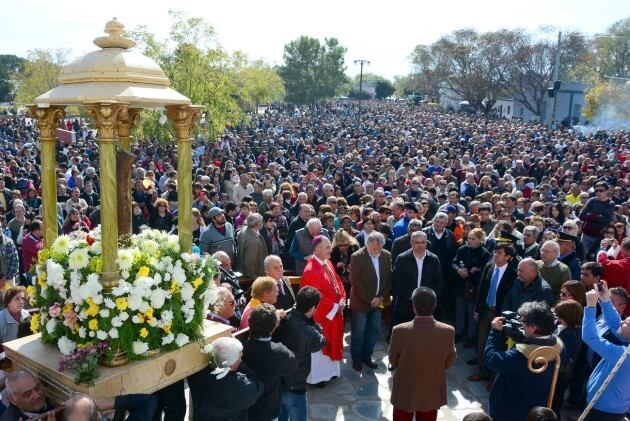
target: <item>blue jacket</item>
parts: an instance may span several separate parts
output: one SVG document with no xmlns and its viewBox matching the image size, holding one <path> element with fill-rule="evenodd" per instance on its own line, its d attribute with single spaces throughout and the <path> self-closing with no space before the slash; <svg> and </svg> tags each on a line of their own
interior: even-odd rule
<svg viewBox="0 0 630 421">
<path fill-rule="evenodd" d="M 535 374 L 529 371 L 526 356 L 515 347 L 507 351 L 502 351 L 506 339 L 502 333 L 492 329 L 485 348 L 485 364 L 488 369 L 495 371 L 497 375 L 491 389 L 489 399 L 489 409 L 490 415 L 494 421 L 525 421 L 531 408 L 538 406 L 546 406 L 553 371 L 554 363 L 550 364 L 546 371 L 540 374 Z"/>
<path fill-rule="evenodd" d="M 587 385 L 587 400 L 591 401 L 602 384 L 628 346 L 614 345 L 599 336 L 595 325 L 596 317 L 596 307 L 591 307 L 585 308 L 582 333 L 583 341 L 592 349 L 602 357 L 589 379 Z M 629 410 L 630 406 L 630 358 L 626 360 L 593 408 L 601 411 L 616 414 L 624 414 Z M 620 324 L 620 317 L 610 302 L 600 303 L 604 316 L 610 329 L 616 331 Z"/>
<path fill-rule="evenodd" d="M 392 229 L 392 237 L 395 241 L 395 239 L 404 235 L 407 234 L 408 230 L 408 225 L 410 221 L 406 214 L 404 216 L 395 223 Z"/>
</svg>

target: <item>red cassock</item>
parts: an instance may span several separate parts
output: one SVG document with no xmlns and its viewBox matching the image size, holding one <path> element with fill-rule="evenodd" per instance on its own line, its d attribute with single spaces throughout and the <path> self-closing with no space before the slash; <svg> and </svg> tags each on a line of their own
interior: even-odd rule
<svg viewBox="0 0 630 421">
<path fill-rule="evenodd" d="M 326 347 L 321 351 L 332 360 L 337 361 L 343 359 L 343 343 L 344 323 L 343 312 L 338 312 L 331 321 L 326 317 L 331 311 L 335 305 L 346 299 L 345 291 L 341 280 L 331 264 L 330 260 L 326 260 L 326 266 L 320 264 L 316 258 L 312 258 L 307 264 L 303 273 L 301 280 L 301 287 L 308 286 L 316 288 L 321 293 L 321 299 L 314 316 L 315 321 L 322 327 L 323 334 L 327 341 Z"/>
</svg>

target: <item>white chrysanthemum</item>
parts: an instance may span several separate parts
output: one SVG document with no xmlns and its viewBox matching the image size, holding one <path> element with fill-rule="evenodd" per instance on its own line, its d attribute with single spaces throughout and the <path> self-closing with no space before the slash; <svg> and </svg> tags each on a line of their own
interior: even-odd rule
<svg viewBox="0 0 630 421">
<path fill-rule="evenodd" d="M 154 327 L 156 327 L 158 323 L 157 319 L 154 316 L 147 321 L 146 322 L 149 326 Z"/>
<path fill-rule="evenodd" d="M 95 336 L 95 332 L 93 331 L 89 331 L 88 335 L 90 338 L 94 338 Z"/>
<path fill-rule="evenodd" d="M 50 286 L 57 289 L 65 284 L 64 275 L 64 268 L 60 265 L 51 259 L 49 259 L 46 263 L 47 281 Z"/>
<path fill-rule="evenodd" d="M 76 348 L 76 342 L 73 341 L 69 339 L 65 336 L 63 336 L 57 341 L 58 348 L 63 355 L 69 355 L 73 353 Z"/>
<path fill-rule="evenodd" d="M 212 345 L 213 344 L 207 344 L 202 348 L 202 352 L 206 354 L 209 354 L 213 352 L 214 348 Z"/>
<path fill-rule="evenodd" d="M 166 282 L 170 282 L 170 281 L 172 277 L 171 278 L 171 274 L 170 272 L 166 272 L 164 275 L 164 281 Z M 169 269 L 172 270 L 172 269 L 173 268 Z"/>
<path fill-rule="evenodd" d="M 92 245 L 90 249 L 92 254 L 95 255 L 101 255 L 102 253 L 102 245 L 101 241 L 95 241 Z"/>
<path fill-rule="evenodd" d="M 189 283 L 185 283 L 182 287 L 181 292 L 182 300 L 186 302 L 187 301 L 192 300 L 194 293 L 194 287 Z"/>
<path fill-rule="evenodd" d="M 134 310 L 135 311 L 139 309 L 143 301 L 142 299 L 142 295 L 135 293 L 133 293 L 128 296 L 128 306 L 130 310 Z"/>
<path fill-rule="evenodd" d="M 99 311 L 99 315 L 103 318 L 108 318 L 110 314 L 110 313 L 109 309 L 106 308 Z"/>
<path fill-rule="evenodd" d="M 153 279 L 149 277 L 138 277 L 140 278 L 136 278 L 133 284 L 136 289 L 140 290 L 146 290 L 150 289 L 153 284 Z"/>
<path fill-rule="evenodd" d="M 101 330 L 98 330 L 96 335 L 97 339 L 101 340 L 102 341 L 107 339 L 108 335 L 107 333 Z"/>
<path fill-rule="evenodd" d="M 169 333 L 169 334 L 163 337 L 162 338 L 162 345 L 167 345 L 173 342 L 175 339 L 174 335 L 171 333 Z"/>
<path fill-rule="evenodd" d="M 130 284 L 124 280 L 120 280 L 118 286 L 113 288 L 112 290 L 112 294 L 117 297 L 124 295 L 131 291 L 131 284 Z"/>
<path fill-rule="evenodd" d="M 137 315 L 134 315 L 131 320 L 132 320 L 133 323 L 137 324 L 144 323 L 144 319 Z"/>
<path fill-rule="evenodd" d="M 154 285 L 159 285 L 162 281 L 162 275 L 160 273 L 156 273 L 153 278 L 154 280 Z"/>
<path fill-rule="evenodd" d="M 173 321 L 174 316 L 172 311 L 170 310 L 166 310 L 161 312 L 161 318 L 164 323 L 167 324 Z"/>
<path fill-rule="evenodd" d="M 57 320 L 54 318 L 50 318 L 46 323 L 45 328 L 46 326 L 46 332 L 49 332 L 47 333 L 52 334 L 54 331 L 57 325 Z"/>
<path fill-rule="evenodd" d="M 80 282 L 82 278 L 81 273 L 77 270 L 72 270 L 74 271 L 70 272 L 70 281 L 73 282 Z"/>
<path fill-rule="evenodd" d="M 90 235 L 94 238 L 98 240 L 101 238 L 101 225 L 99 224 L 98 226 L 90 231 Z"/>
<path fill-rule="evenodd" d="M 147 312 L 150 306 L 149 305 L 146 301 L 142 301 L 138 309 L 140 312 L 145 313 Z"/>
<path fill-rule="evenodd" d="M 116 306 L 115 302 L 110 298 L 104 298 L 104 305 L 109 309 L 114 309 Z"/>
<path fill-rule="evenodd" d="M 172 274 L 172 278 L 180 287 L 183 286 L 186 280 L 186 275 L 184 270 L 181 266 L 175 265 L 173 268 Z"/>
<path fill-rule="evenodd" d="M 178 346 L 178 347 L 182 347 L 187 344 L 190 342 L 188 341 L 190 341 L 188 336 L 182 333 L 179 333 L 175 339 L 175 341 Z"/>
<path fill-rule="evenodd" d="M 140 341 L 134 341 L 132 344 L 132 349 L 134 354 L 139 355 L 141 355 L 147 352 L 149 348 L 147 343 Z"/>
<path fill-rule="evenodd" d="M 158 242 L 149 239 L 144 241 L 140 244 L 140 249 L 144 252 L 151 256 L 155 256 L 158 252 L 159 248 Z"/>
<path fill-rule="evenodd" d="M 180 249 L 179 239 L 178 236 L 173 235 L 169 235 L 167 241 L 166 240 L 166 245 L 168 249 L 175 253 L 179 253 Z"/>
<path fill-rule="evenodd" d="M 130 275 L 128 271 L 126 270 L 122 270 L 120 273 L 120 275 L 123 280 L 127 280 L 128 279 Z"/>
<path fill-rule="evenodd" d="M 159 288 L 158 289 L 152 290 L 150 297 L 151 306 L 155 309 L 160 309 L 164 306 L 166 298 L 167 292 Z"/>
<path fill-rule="evenodd" d="M 89 262 L 89 256 L 87 248 L 79 248 L 70 253 L 68 262 L 70 269 L 77 270 L 83 269 L 88 266 Z"/>
<path fill-rule="evenodd" d="M 118 330 L 115 328 L 113 328 L 109 330 L 107 334 L 108 334 L 109 337 L 113 339 L 117 339 L 119 336 Z"/>
<path fill-rule="evenodd" d="M 85 327 L 80 327 L 78 333 L 80 338 L 84 339 L 86 337 L 87 333 L 87 331 Z"/>
<path fill-rule="evenodd" d="M 90 282 L 99 282 L 100 278 L 98 274 L 94 273 L 90 273 L 87 277 L 87 281 Z"/>
<path fill-rule="evenodd" d="M 101 294 L 100 294 L 103 288 L 101 283 L 98 281 L 98 277 L 89 277 L 87 282 L 79 287 L 79 295 L 83 300 L 87 300 L 87 298 L 92 298 L 96 304 L 97 299 L 102 303 L 102 298 Z"/>
<path fill-rule="evenodd" d="M 134 258 L 133 251 L 129 249 L 119 249 L 118 254 L 117 263 L 120 270 L 127 270 L 131 268 L 133 264 Z"/>
<path fill-rule="evenodd" d="M 116 328 L 121 327 L 123 323 L 119 316 L 116 316 L 112 318 L 111 321 L 112 326 Z"/>
<path fill-rule="evenodd" d="M 129 316 L 130 315 L 126 312 L 121 312 L 118 317 L 124 322 L 124 321 L 128 320 Z"/>
<path fill-rule="evenodd" d="M 54 241 L 51 248 L 54 253 L 62 255 L 66 255 L 69 253 L 71 246 L 71 240 L 69 236 L 65 235 L 61 235 Z"/>
</svg>

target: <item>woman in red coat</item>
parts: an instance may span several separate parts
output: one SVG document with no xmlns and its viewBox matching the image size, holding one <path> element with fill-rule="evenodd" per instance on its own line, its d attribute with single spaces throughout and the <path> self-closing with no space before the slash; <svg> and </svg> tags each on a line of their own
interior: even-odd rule
<svg viewBox="0 0 630 421">
<path fill-rule="evenodd" d="M 312 354 L 311 372 L 307 380 L 308 384 L 315 384 L 325 382 L 340 376 L 340 361 L 343 357 L 343 344 L 344 322 L 343 312 L 345 307 L 346 297 L 343 285 L 330 260 L 332 248 L 330 241 L 326 236 L 316 236 L 313 240 L 314 249 L 313 256 L 306 265 L 301 281 L 301 287 L 311 286 L 317 289 L 321 295 L 321 299 L 314 316 L 315 321 L 322 327 L 323 334 L 328 342 L 322 351 Z"/>
</svg>

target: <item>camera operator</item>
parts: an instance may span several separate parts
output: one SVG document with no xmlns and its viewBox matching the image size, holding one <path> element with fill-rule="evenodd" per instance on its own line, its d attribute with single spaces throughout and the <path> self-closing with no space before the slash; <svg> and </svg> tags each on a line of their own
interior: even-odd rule
<svg viewBox="0 0 630 421">
<path fill-rule="evenodd" d="M 601 288 L 591 290 L 586 294 L 587 304 L 584 315 L 582 336 L 584 342 L 602 358 L 589 378 L 587 386 L 587 401 L 591 401 L 621 356 L 627 350 L 628 344 L 616 345 L 603 338 L 599 333 L 596 324 L 596 310 L 598 299 L 605 319 L 609 328 L 617 333 L 617 336 L 630 342 L 630 320 L 626 319 L 622 322 L 619 314 L 612 304 L 610 292 L 606 284 L 602 282 Z M 630 407 L 630 359 L 627 359 L 613 378 L 588 414 L 587 421 L 622 421 Z"/>
<path fill-rule="evenodd" d="M 543 302 L 526 302 L 519 307 L 518 312 L 522 325 L 523 341 L 528 343 L 517 343 L 515 347 L 507 351 L 502 351 L 506 340 L 504 333 L 505 317 L 495 317 L 492 322 L 492 330 L 487 342 L 485 353 L 485 361 L 487 368 L 496 372 L 497 376 L 490 392 L 489 401 L 490 416 L 496 421 L 519 421 L 526 420 L 529 410 L 536 406 L 546 406 L 553 370 L 553 363 L 542 374 L 534 374 L 528 370 L 528 357 L 536 349 L 543 344 L 553 346 L 558 352 L 562 352 L 562 342 L 552 337 L 555 327 L 555 318 L 549 306 Z"/>
</svg>

